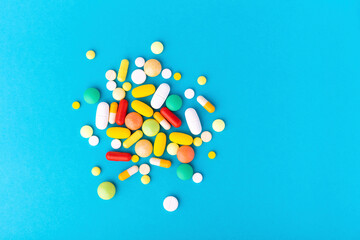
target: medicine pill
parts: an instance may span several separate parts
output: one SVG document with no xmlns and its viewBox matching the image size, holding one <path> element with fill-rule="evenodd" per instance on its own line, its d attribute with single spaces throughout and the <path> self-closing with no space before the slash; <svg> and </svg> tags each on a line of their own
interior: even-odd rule
<svg viewBox="0 0 360 240">
<path fill-rule="evenodd" d="M 155 136 L 159 131 L 160 130 L 160 126 L 158 122 L 154 119 L 148 119 L 145 121 L 144 122 L 142 126 L 142 129 L 145 135 L 151 137 Z"/>
<path fill-rule="evenodd" d="M 178 150 L 177 152 L 177 156 L 178 160 L 182 163 L 187 163 L 191 162 L 194 158 L 195 157 L 195 153 L 192 147 L 190 146 L 181 146 Z"/>
<path fill-rule="evenodd" d="M 152 108 L 157 109 L 158 109 L 163 105 L 166 100 L 168 96 L 170 91 L 170 87 L 168 84 L 164 83 L 163 83 L 159 85 L 159 86 L 155 92 L 151 100 L 151 104 Z"/>
<path fill-rule="evenodd" d="M 153 148 L 152 144 L 149 140 L 143 139 L 139 141 L 138 141 L 135 146 L 135 151 L 137 155 L 144 158 L 150 156 L 152 152 Z"/>
<path fill-rule="evenodd" d="M 149 174 L 150 172 L 150 166 L 147 164 L 141 164 L 139 168 L 139 170 L 140 174 L 145 175 Z"/>
<path fill-rule="evenodd" d="M 149 181 L 151 180 L 149 176 L 147 175 L 145 175 L 141 177 L 141 182 L 145 185 L 151 182 Z"/>
<path fill-rule="evenodd" d="M 169 130 L 171 127 L 170 123 L 160 114 L 162 113 L 156 112 L 155 112 L 153 116 L 156 121 L 160 123 L 159 124 L 166 130 Z"/>
<path fill-rule="evenodd" d="M 154 143 L 154 155 L 158 157 L 162 156 L 165 150 L 166 146 L 166 134 L 161 132 L 157 134 Z"/>
<path fill-rule="evenodd" d="M 111 127 L 107 129 L 106 133 L 108 137 L 118 139 L 125 139 L 129 137 L 131 133 L 132 132 L 128 129 L 123 127 Z"/>
<path fill-rule="evenodd" d="M 131 104 L 131 107 L 137 112 L 142 115 L 146 117 L 151 117 L 153 114 L 153 109 L 149 106 L 143 102 L 142 102 L 138 100 L 134 100 Z"/>
<path fill-rule="evenodd" d="M 79 109 L 80 107 L 80 103 L 78 101 L 74 101 L 72 104 L 73 109 Z"/>
<path fill-rule="evenodd" d="M 162 69 L 161 64 L 158 60 L 154 59 L 149 59 L 151 60 L 146 61 L 144 65 L 144 71 L 147 76 L 151 77 L 155 77 L 159 75 Z"/>
<path fill-rule="evenodd" d="M 122 99 L 119 103 L 117 113 L 115 118 L 115 122 L 119 125 L 123 125 L 125 123 L 125 119 L 127 114 L 128 105 L 128 101 L 126 99 Z"/>
<path fill-rule="evenodd" d="M 114 99 L 118 101 L 119 101 L 125 98 L 126 94 L 127 93 L 123 90 L 125 89 L 120 88 L 116 88 L 115 91 L 114 89 L 112 94 Z"/>
<path fill-rule="evenodd" d="M 178 207 L 179 204 L 177 198 L 176 198 L 173 196 L 169 196 L 165 198 L 163 202 L 163 206 L 166 211 L 171 212 L 175 211 Z"/>
<path fill-rule="evenodd" d="M 96 115 L 95 124 L 98 129 L 103 130 L 108 126 L 109 116 L 109 104 L 105 102 L 100 102 L 97 107 Z"/>
<path fill-rule="evenodd" d="M 129 62 L 127 59 L 123 59 L 121 62 L 120 67 L 118 73 L 118 78 L 117 76 L 118 81 L 123 82 L 126 80 L 127 72 L 128 72 Z"/>
<path fill-rule="evenodd" d="M 162 107 L 160 111 L 161 115 L 165 117 L 165 118 L 170 124 L 176 128 L 178 128 L 180 127 L 182 123 L 180 119 L 166 107 Z"/>
<path fill-rule="evenodd" d="M 131 78 L 134 83 L 139 85 L 140 84 L 144 83 L 146 80 L 146 76 L 145 72 L 141 69 L 137 69 L 133 71 L 131 75 Z"/>
<path fill-rule="evenodd" d="M 206 109 L 209 113 L 213 113 L 215 111 L 215 107 L 206 99 L 202 96 L 198 96 L 197 99 L 198 103 Z"/>
<path fill-rule="evenodd" d="M 205 85 L 207 81 L 206 77 L 202 76 L 198 77 L 197 81 L 199 85 Z"/>
<path fill-rule="evenodd" d="M 135 155 L 133 155 L 131 159 L 133 163 L 134 162 L 135 163 L 139 161 L 139 156 Z"/>
<path fill-rule="evenodd" d="M 119 177 L 119 180 L 123 181 L 127 179 L 131 176 L 138 172 L 138 166 L 135 165 L 131 167 L 123 172 L 119 174 L 118 179 Z"/>
<path fill-rule="evenodd" d="M 145 62 L 145 59 L 141 57 L 137 57 L 139 58 L 136 58 L 135 63 L 136 66 L 140 68 L 144 66 Z"/>
<path fill-rule="evenodd" d="M 88 88 L 84 93 L 84 98 L 85 102 L 87 102 L 89 104 L 94 104 L 98 102 L 100 98 L 100 93 L 98 89 L 94 88 Z"/>
<path fill-rule="evenodd" d="M 124 82 L 122 86 L 122 88 L 126 91 L 130 91 L 132 87 L 131 83 L 129 82 Z"/>
<path fill-rule="evenodd" d="M 91 171 L 91 172 L 93 176 L 97 176 L 100 175 L 101 171 L 101 169 L 100 168 L 96 166 L 97 167 L 93 167 Z"/>
<path fill-rule="evenodd" d="M 111 142 L 111 147 L 114 149 L 119 149 L 121 146 L 121 141 L 118 139 L 113 139 Z"/>
<path fill-rule="evenodd" d="M 210 142 L 212 138 L 212 134 L 208 131 L 204 131 L 201 135 L 201 138 L 203 142 Z"/>
<path fill-rule="evenodd" d="M 181 75 L 181 74 L 177 72 L 178 73 L 176 73 L 173 75 L 174 79 L 178 81 L 179 80 L 180 80 L 182 76 Z"/>
<path fill-rule="evenodd" d="M 114 197 L 115 193 L 116 193 L 116 189 L 114 184 L 110 182 L 102 182 L 98 187 L 97 192 L 100 198 L 104 200 L 108 200 Z"/>
<path fill-rule="evenodd" d="M 92 50 L 90 50 L 86 52 L 86 57 L 90 60 L 94 59 L 95 57 L 95 52 Z"/>
<path fill-rule="evenodd" d="M 155 93 L 155 86 L 152 84 L 147 84 L 136 87 L 132 91 L 132 93 L 133 97 L 137 98 L 141 98 L 149 96 Z"/>
<path fill-rule="evenodd" d="M 106 159 L 110 161 L 130 161 L 132 156 L 131 155 L 130 153 L 120 152 L 116 152 L 110 151 L 106 153 Z"/>
<path fill-rule="evenodd" d="M 195 137 L 193 142 L 194 146 L 197 146 L 198 147 L 202 145 L 202 139 L 200 137 L 196 137 L 196 139 Z"/>
<path fill-rule="evenodd" d="M 171 70 L 166 68 L 167 69 L 163 69 L 161 73 L 162 77 L 165 79 L 169 79 L 172 75 L 172 74 Z"/>
<path fill-rule="evenodd" d="M 166 168 L 170 168 L 171 166 L 171 161 L 163 159 L 151 157 L 149 163 L 150 161 L 150 164 L 161 167 Z"/>
<path fill-rule="evenodd" d="M 166 106 L 169 110 L 173 111 L 177 111 L 181 108 L 182 104 L 182 100 L 180 96 L 174 94 L 169 96 L 168 96 L 166 100 Z"/>
<path fill-rule="evenodd" d="M 185 115 L 186 121 L 191 133 L 195 135 L 196 135 L 200 134 L 202 130 L 202 126 L 198 115 L 195 109 L 193 108 L 189 108 L 185 111 Z"/>
<path fill-rule="evenodd" d="M 157 41 L 153 43 L 152 43 L 151 47 L 151 51 L 155 54 L 161 54 L 164 48 L 162 43 L 158 41 Z"/>
<path fill-rule="evenodd" d="M 114 81 L 116 78 L 116 72 L 113 70 L 108 70 L 105 74 L 106 79 L 110 81 Z"/>
<path fill-rule="evenodd" d="M 94 135 L 90 137 L 88 141 L 90 142 L 88 143 L 92 146 L 94 146 L 98 145 L 99 142 L 99 138 L 96 136 Z"/>
<path fill-rule="evenodd" d="M 214 151 L 210 151 L 208 154 L 208 156 L 210 159 L 214 159 L 216 157 L 216 153 Z"/>
<path fill-rule="evenodd" d="M 116 89 L 117 85 L 115 81 L 108 81 L 106 85 L 106 88 L 110 91 L 112 91 Z"/>
<path fill-rule="evenodd" d="M 135 131 L 129 138 L 128 138 L 123 142 L 123 146 L 126 148 L 129 148 L 130 147 L 138 141 L 140 140 L 143 135 L 143 132 L 140 130 Z"/>
<path fill-rule="evenodd" d="M 191 145 L 193 143 L 193 139 L 192 136 L 189 135 L 184 133 L 178 132 L 171 132 L 169 136 L 170 141 L 171 141 L 180 145 Z"/>
<path fill-rule="evenodd" d="M 118 108 L 118 103 L 114 102 L 112 102 L 110 106 L 109 121 L 110 124 L 114 124 L 115 122 L 117 112 Z"/>
<path fill-rule="evenodd" d="M 132 112 L 128 114 L 127 114 L 125 118 L 125 126 L 131 130 L 136 130 L 140 129 L 143 123 L 143 119 L 141 115 L 136 112 Z"/>
<path fill-rule="evenodd" d="M 178 151 L 179 147 L 179 145 L 175 143 L 172 142 L 168 144 L 167 149 L 168 154 L 172 155 L 176 155 Z"/>
<path fill-rule="evenodd" d="M 192 180 L 196 183 L 198 183 L 202 182 L 203 178 L 202 174 L 200 173 L 196 173 L 192 176 Z"/>
<path fill-rule="evenodd" d="M 83 138 L 90 138 L 93 134 L 93 130 L 91 126 L 87 125 L 83 126 L 80 130 L 80 133 Z"/>
<path fill-rule="evenodd" d="M 217 132 L 221 132 L 223 131 L 225 127 L 225 123 L 224 121 L 220 119 L 216 119 L 213 123 L 212 125 L 213 129 Z"/>
<path fill-rule="evenodd" d="M 192 99 L 195 95 L 195 94 L 194 90 L 189 88 L 190 89 L 186 89 L 186 92 L 185 90 L 184 94 L 187 99 Z"/>
<path fill-rule="evenodd" d="M 193 174 L 193 167 L 192 169 L 191 165 L 187 164 L 182 164 L 178 166 L 177 171 L 177 176 L 182 180 L 187 180 L 192 178 Z"/>
</svg>

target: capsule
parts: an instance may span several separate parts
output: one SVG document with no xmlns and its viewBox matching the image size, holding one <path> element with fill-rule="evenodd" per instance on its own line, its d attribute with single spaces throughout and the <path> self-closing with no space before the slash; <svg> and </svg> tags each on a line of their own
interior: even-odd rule
<svg viewBox="0 0 360 240">
<path fill-rule="evenodd" d="M 127 114 L 128 102 L 126 99 L 122 99 L 119 103 L 117 112 L 115 120 L 118 125 L 123 125 L 125 122 L 125 118 Z"/>
<path fill-rule="evenodd" d="M 113 152 L 111 151 L 106 153 L 106 159 L 110 161 L 130 161 L 132 156 L 130 153 L 118 152 Z"/>
<path fill-rule="evenodd" d="M 215 110 L 214 104 L 213 106 L 207 99 L 206 99 L 202 96 L 198 96 L 197 99 L 198 103 L 204 107 L 209 113 L 213 113 Z"/>
<path fill-rule="evenodd" d="M 98 129 L 102 130 L 106 128 L 108 124 L 109 114 L 109 104 L 105 102 L 100 102 L 97 107 L 96 115 L 96 119 L 95 124 Z"/>
<path fill-rule="evenodd" d="M 187 124 L 192 134 L 196 135 L 200 134 L 202 130 L 202 126 L 198 115 L 195 109 L 193 108 L 188 108 L 185 112 L 185 116 Z"/>
<path fill-rule="evenodd" d="M 126 80 L 127 72 L 128 72 L 129 62 L 127 59 L 123 59 L 121 62 L 120 67 L 118 73 L 118 78 L 117 76 L 118 81 L 123 82 Z"/>
<path fill-rule="evenodd" d="M 133 97 L 137 98 L 141 98 L 149 96 L 153 94 L 154 94 L 155 90 L 155 86 L 152 84 L 146 84 L 137 87 L 132 90 L 132 93 Z"/>
<path fill-rule="evenodd" d="M 129 137 L 130 137 L 131 133 L 132 132 L 128 129 L 123 127 L 112 127 L 107 129 L 106 133 L 108 137 L 118 139 L 125 139 Z"/>
<path fill-rule="evenodd" d="M 137 165 L 135 165 L 133 166 L 119 174 L 118 179 L 119 177 L 119 180 L 123 181 L 130 177 L 131 176 L 138 172 L 138 170 L 139 170 Z"/>
<path fill-rule="evenodd" d="M 119 105 L 115 102 L 114 102 L 112 103 L 111 103 L 110 107 L 109 122 L 110 124 L 114 124 L 115 122 L 117 112 L 118 106 Z"/>
<path fill-rule="evenodd" d="M 191 145 L 193 142 L 193 137 L 187 134 L 179 132 L 172 132 L 169 136 L 170 141 L 171 141 L 180 145 Z"/>
<path fill-rule="evenodd" d="M 131 107 L 137 112 L 142 115 L 146 117 L 151 117 L 153 114 L 153 109 L 151 107 L 144 103 L 138 100 L 134 100 L 131 104 Z"/>
<path fill-rule="evenodd" d="M 171 166 L 171 161 L 163 159 L 157 158 L 152 157 L 151 159 L 150 157 L 150 164 L 157 166 L 159 166 L 165 168 L 170 168 Z"/>
<path fill-rule="evenodd" d="M 138 141 L 140 140 L 143 135 L 143 132 L 140 130 L 135 131 L 129 138 L 128 138 L 123 142 L 123 146 L 126 148 L 129 148 L 130 147 Z"/>
<path fill-rule="evenodd" d="M 180 127 L 182 123 L 180 119 L 172 112 L 166 107 L 163 107 L 160 111 L 160 112 L 165 119 L 173 126 L 176 128 Z"/>
<path fill-rule="evenodd" d="M 159 132 L 161 133 L 158 133 L 155 139 L 154 144 L 154 155 L 158 157 L 162 156 L 165 150 L 166 146 L 166 137 L 165 133 Z"/>
<path fill-rule="evenodd" d="M 158 109 L 163 105 L 167 98 L 169 94 L 170 90 L 170 86 L 166 83 L 162 83 L 157 89 L 152 98 L 150 103 L 151 105 L 154 109 Z"/>
<path fill-rule="evenodd" d="M 162 116 L 160 112 L 155 112 L 153 116 L 165 130 L 169 130 L 171 127 L 170 123 Z"/>
</svg>

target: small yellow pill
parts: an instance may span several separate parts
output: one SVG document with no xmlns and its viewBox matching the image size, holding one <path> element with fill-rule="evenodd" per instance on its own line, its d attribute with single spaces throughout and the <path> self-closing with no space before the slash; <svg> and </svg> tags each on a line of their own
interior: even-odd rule
<svg viewBox="0 0 360 240">
<path fill-rule="evenodd" d="M 146 185 L 146 184 L 150 183 L 150 177 L 147 175 L 143 175 L 141 178 L 141 182 Z"/>
<path fill-rule="evenodd" d="M 90 50 L 86 52 L 86 57 L 90 60 L 94 59 L 95 57 L 95 52 L 92 50 Z"/>
<path fill-rule="evenodd" d="M 207 81 L 206 77 L 202 76 L 198 77 L 197 81 L 199 85 L 205 85 Z"/>
<path fill-rule="evenodd" d="M 151 51 L 155 54 L 160 54 L 162 53 L 164 48 L 162 43 L 158 41 L 157 41 L 153 43 L 152 43 L 151 47 Z"/>
<path fill-rule="evenodd" d="M 171 142 L 173 143 L 169 143 L 167 147 L 167 152 L 171 155 L 176 155 L 178 151 L 179 147 L 179 146 L 178 144 Z"/>
<path fill-rule="evenodd" d="M 90 138 L 93 134 L 93 130 L 91 126 L 87 125 L 86 125 L 82 127 L 80 131 L 81 136 L 84 138 Z"/>
<path fill-rule="evenodd" d="M 92 175 L 96 176 L 100 175 L 101 171 L 101 169 L 100 168 L 96 166 L 97 167 L 93 167 L 91 171 Z"/>
<path fill-rule="evenodd" d="M 193 144 L 198 147 L 199 146 L 203 145 L 202 144 L 202 139 L 199 137 L 195 137 L 197 138 L 194 138 Z"/>
<path fill-rule="evenodd" d="M 120 88 L 116 88 L 113 92 L 112 94 L 114 99 L 118 101 L 119 101 L 125 98 L 126 94 L 127 93 L 123 90 L 125 89 Z"/>
<path fill-rule="evenodd" d="M 180 73 L 175 73 L 173 76 L 175 80 L 180 80 L 182 76 L 181 75 Z"/>
<path fill-rule="evenodd" d="M 225 123 L 224 121 L 220 119 L 216 119 L 213 123 L 212 125 L 213 129 L 217 132 L 219 132 L 223 131 L 225 127 Z"/>
<path fill-rule="evenodd" d="M 129 82 L 125 82 L 122 86 L 122 88 L 126 91 L 130 91 L 132 87 L 131 83 Z"/>
<path fill-rule="evenodd" d="M 214 159 L 216 157 L 216 153 L 214 151 L 210 151 L 208 154 L 208 156 L 210 159 Z"/>
<path fill-rule="evenodd" d="M 133 155 L 131 159 L 133 163 L 134 162 L 135 163 L 139 161 L 139 156 L 137 155 Z"/>
<path fill-rule="evenodd" d="M 73 109 L 79 109 L 80 107 L 80 103 L 77 101 L 73 102 L 72 105 Z"/>
</svg>

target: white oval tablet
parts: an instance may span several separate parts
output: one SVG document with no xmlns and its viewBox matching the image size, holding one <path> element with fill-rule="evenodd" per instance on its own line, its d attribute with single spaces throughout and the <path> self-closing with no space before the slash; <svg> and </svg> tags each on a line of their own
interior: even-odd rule
<svg viewBox="0 0 360 240">
<path fill-rule="evenodd" d="M 192 176 L 192 180 L 196 183 L 198 183 L 202 182 L 203 178 L 202 174 L 200 173 L 196 173 Z"/>
<path fill-rule="evenodd" d="M 112 91 L 116 89 L 117 85 L 115 81 L 108 81 L 106 85 L 106 88 L 110 91 Z"/>
<path fill-rule="evenodd" d="M 135 63 L 136 66 L 140 68 L 144 66 L 145 62 L 145 59 L 141 57 L 137 57 L 139 58 L 136 58 Z"/>
<path fill-rule="evenodd" d="M 144 175 L 148 175 L 146 174 L 150 173 L 150 166 L 147 164 L 141 164 L 139 168 L 139 170 L 140 174 Z"/>
<path fill-rule="evenodd" d="M 184 94 L 187 99 L 192 99 L 195 95 L 195 94 L 194 90 L 189 88 L 190 89 L 185 90 Z"/>
<path fill-rule="evenodd" d="M 116 72 L 113 70 L 108 70 L 105 75 L 106 79 L 110 81 L 114 81 L 116 78 Z"/>
<path fill-rule="evenodd" d="M 168 84 L 164 83 L 162 83 L 157 89 L 154 94 L 151 100 L 151 106 L 155 109 L 159 109 L 164 103 L 169 94 L 170 90 L 170 86 Z"/>
<path fill-rule="evenodd" d="M 102 130 L 106 128 L 108 124 L 109 114 L 109 104 L 105 102 L 100 102 L 97 107 L 96 115 L 96 119 L 95 124 L 98 129 Z"/>
<path fill-rule="evenodd" d="M 94 146 L 98 145 L 99 142 L 99 138 L 96 136 L 94 135 L 90 137 L 88 141 L 90 142 L 88 143 L 92 146 Z"/>
<path fill-rule="evenodd" d="M 171 212 L 175 211 L 178 207 L 179 204 L 177 198 L 176 198 L 173 196 L 169 196 L 165 198 L 163 202 L 163 206 L 167 211 Z"/>
<path fill-rule="evenodd" d="M 132 81 L 136 84 L 140 84 L 144 83 L 146 79 L 146 75 L 144 71 L 141 69 L 137 69 L 132 72 L 131 77 Z"/>
<path fill-rule="evenodd" d="M 111 147 L 114 149 L 119 149 L 121 146 L 121 141 L 118 139 L 113 139 L 111 143 Z"/>
<path fill-rule="evenodd" d="M 187 124 L 192 134 L 197 135 L 201 133 L 202 129 L 201 123 L 198 115 L 195 109 L 191 108 L 188 108 L 185 112 L 185 116 Z"/>
<path fill-rule="evenodd" d="M 212 134 L 208 131 L 204 131 L 201 135 L 201 138 L 203 142 L 210 142 L 212 138 Z"/>
<path fill-rule="evenodd" d="M 169 79 L 172 75 L 172 74 L 171 70 L 166 68 L 167 69 L 163 69 L 161 73 L 162 77 L 165 79 Z"/>
</svg>

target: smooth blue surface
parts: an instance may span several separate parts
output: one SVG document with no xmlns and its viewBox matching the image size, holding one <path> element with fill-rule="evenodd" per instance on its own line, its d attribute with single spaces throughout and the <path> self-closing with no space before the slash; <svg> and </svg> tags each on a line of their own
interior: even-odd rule
<svg viewBox="0 0 360 240">
<path fill-rule="evenodd" d="M 141 1 L 78 1 L 2 0 L 0 6 L 0 123 L 1 127 L 0 148 L 0 239 L 303 239 L 359 239 L 360 197 L 359 125 L 360 75 L 359 60 L 360 48 L 359 14 L 360 6 L 358 1 Z M 207 130 L 214 118 L 223 117 L 227 125 L 223 133 L 214 135 L 213 141 L 196 149 L 196 158 L 192 165 L 205 176 L 201 184 L 179 180 L 176 176 L 176 167 L 165 169 L 152 167 L 150 184 L 145 186 L 140 183 L 140 173 L 121 183 L 116 176 L 132 164 L 107 162 L 104 157 L 110 146 L 110 140 L 97 128 L 94 133 L 100 136 L 100 146 L 92 147 L 78 134 L 82 125 L 94 123 L 95 105 L 87 105 L 81 97 L 88 87 L 98 87 L 102 94 L 101 100 L 111 101 L 104 76 L 106 69 L 117 69 L 122 58 L 131 60 L 131 70 L 135 69 L 134 61 L 137 56 L 154 57 L 150 50 L 151 43 L 157 40 L 164 42 L 165 52 L 158 57 L 165 66 L 183 74 L 181 81 L 168 80 L 173 88 L 172 94 L 182 94 L 187 87 L 193 87 L 197 94 L 205 94 L 217 107 L 215 114 L 208 114 L 193 101 L 185 100 L 185 106 L 196 106 Z M 96 188 L 103 181 L 113 181 L 117 187 L 117 193 L 111 201 L 103 201 L 97 196 Z M 176 195 L 181 203 L 179 209 L 173 213 L 166 212 L 161 205 L 167 195 Z M 98 55 L 91 62 L 85 58 L 85 51 L 93 48 Z M 196 77 L 203 74 L 209 78 L 205 87 L 196 84 Z M 100 165 L 103 173 L 97 177 L 90 175 L 91 167 Z M 77 111 L 71 109 L 71 102 L 79 99 L 83 106 Z M 212 161 L 206 157 L 209 150 L 216 150 L 218 157 Z M 158 85 L 162 78 L 151 80 Z M 172 158 L 174 166 L 180 164 Z"/>
</svg>

